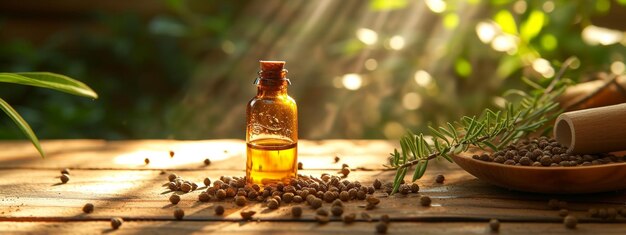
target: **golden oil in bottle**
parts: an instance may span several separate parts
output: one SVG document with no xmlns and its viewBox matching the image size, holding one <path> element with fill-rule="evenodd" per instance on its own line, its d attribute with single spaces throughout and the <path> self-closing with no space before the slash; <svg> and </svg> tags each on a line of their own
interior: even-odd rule
<svg viewBox="0 0 626 235">
<path fill-rule="evenodd" d="M 287 87 L 290 83 L 286 76 L 287 72 L 284 68 L 285 61 L 261 61 L 261 70 L 255 84 L 257 84 L 257 95 L 249 101 L 247 108 L 247 132 L 246 136 L 247 148 L 246 176 L 249 183 L 266 184 L 278 182 L 288 183 L 297 176 L 297 133 L 298 129 L 297 122 L 297 108 L 296 103 L 287 93 Z"/>
</svg>

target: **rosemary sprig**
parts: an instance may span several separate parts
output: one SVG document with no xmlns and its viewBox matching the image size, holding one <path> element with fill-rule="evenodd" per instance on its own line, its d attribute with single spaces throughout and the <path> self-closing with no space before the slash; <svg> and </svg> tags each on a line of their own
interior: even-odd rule
<svg viewBox="0 0 626 235">
<path fill-rule="evenodd" d="M 549 82 L 548 86 L 544 87 L 528 79 L 523 79 L 529 85 L 536 88 L 533 92 L 528 93 L 518 90 L 507 91 L 503 96 L 508 97 L 514 94 L 522 97 L 514 102 L 507 100 L 504 110 L 493 111 L 489 109 L 484 110 L 481 115 L 472 117 L 464 116 L 461 120 L 438 127 L 429 126 L 431 137 L 427 138 L 423 133 L 415 134 L 410 131 L 400 139 L 401 153 L 396 148 L 390 155 L 388 168 L 396 171 L 393 186 L 392 194 L 396 192 L 400 186 L 402 181 L 411 167 L 415 165 L 412 182 L 424 176 L 429 160 L 441 157 L 452 163 L 451 155 L 467 151 L 470 146 L 474 146 L 486 150 L 496 151 L 545 126 L 546 122 L 553 120 L 560 112 L 558 104 L 555 100 L 564 90 L 569 81 L 560 80 L 564 70 L 569 66 L 570 60 L 565 60 L 558 75 Z"/>
</svg>

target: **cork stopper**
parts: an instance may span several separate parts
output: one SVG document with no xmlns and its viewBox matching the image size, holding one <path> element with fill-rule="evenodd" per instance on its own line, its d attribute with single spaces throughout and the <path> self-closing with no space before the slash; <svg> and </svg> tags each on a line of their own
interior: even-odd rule
<svg viewBox="0 0 626 235">
<path fill-rule="evenodd" d="M 260 66 L 262 71 L 272 71 L 279 72 L 283 70 L 284 69 L 285 61 L 267 61 L 261 60 L 260 62 Z"/>
<path fill-rule="evenodd" d="M 262 60 L 258 62 L 260 62 L 260 66 L 261 70 L 259 73 L 261 79 L 285 79 L 285 78 L 287 71 L 284 67 L 286 62 L 284 61 L 268 61 Z"/>
</svg>

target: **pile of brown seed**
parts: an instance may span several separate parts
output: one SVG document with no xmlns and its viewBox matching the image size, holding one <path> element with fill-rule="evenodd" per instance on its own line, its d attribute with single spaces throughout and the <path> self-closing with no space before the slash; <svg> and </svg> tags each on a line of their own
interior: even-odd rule
<svg viewBox="0 0 626 235">
<path fill-rule="evenodd" d="M 587 154 L 583 155 L 571 154 L 566 152 L 567 148 L 558 143 L 556 140 L 543 136 L 542 137 L 519 141 L 508 146 L 504 150 L 497 151 L 490 155 L 486 153 L 479 155 L 473 155 L 473 159 L 490 162 L 499 163 L 507 165 L 526 166 L 566 167 L 577 166 L 585 166 L 598 165 L 612 163 L 624 162 L 624 158 L 609 154 L 599 154 L 593 155 Z"/>
<path fill-rule="evenodd" d="M 199 187 L 198 186 L 195 182 L 191 182 L 183 179 L 175 174 L 171 174 L 168 176 L 169 182 L 167 185 L 168 188 L 173 191 L 178 191 L 189 192 L 197 189 Z"/>
</svg>

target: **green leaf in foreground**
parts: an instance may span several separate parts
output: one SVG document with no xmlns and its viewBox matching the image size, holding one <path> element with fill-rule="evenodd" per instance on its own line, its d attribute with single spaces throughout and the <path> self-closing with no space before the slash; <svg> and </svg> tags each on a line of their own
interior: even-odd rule
<svg viewBox="0 0 626 235">
<path fill-rule="evenodd" d="M 21 117 L 17 111 L 12 108 L 7 102 L 0 98 L 0 109 L 2 109 L 18 126 L 21 130 L 30 140 L 43 158 L 45 156 L 44 152 L 41 147 L 38 139 L 27 122 Z"/>
<path fill-rule="evenodd" d="M 83 83 L 74 79 L 63 75 L 47 72 L 24 72 L 20 73 L 0 73 L 0 82 L 12 83 L 40 87 L 47 88 L 75 95 L 96 99 L 99 96 L 93 90 Z M 11 118 L 37 149 L 41 156 L 46 157 L 41 147 L 38 139 L 26 121 L 6 102 L 2 99 L 0 99 L 0 108 Z"/>
<path fill-rule="evenodd" d="M 41 87 L 56 90 L 75 95 L 97 99 L 98 95 L 93 90 L 83 83 L 63 75 L 47 72 L 24 72 L 22 73 L 0 73 L 0 82 L 4 82 Z"/>
</svg>

